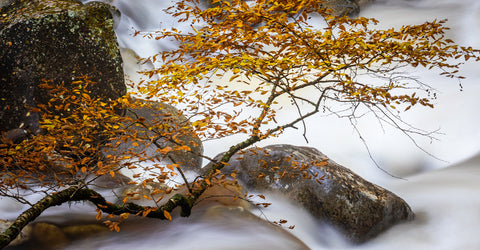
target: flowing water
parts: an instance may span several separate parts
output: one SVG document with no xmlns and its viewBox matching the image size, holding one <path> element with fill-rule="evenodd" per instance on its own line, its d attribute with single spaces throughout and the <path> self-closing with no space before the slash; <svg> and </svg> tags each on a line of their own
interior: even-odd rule
<svg viewBox="0 0 480 250">
<path fill-rule="evenodd" d="M 396 193 L 410 204 L 417 216 L 414 221 L 398 225 L 371 241 L 359 246 L 350 246 L 329 225 L 318 224 L 306 213 L 277 197 L 269 196 L 274 205 L 260 214 L 271 220 L 286 218 L 289 225 L 296 225 L 292 233 L 313 249 L 480 249 L 480 238 L 477 233 L 480 228 L 480 153 L 480 134 L 478 110 L 480 106 L 480 71 L 478 62 L 465 64 L 461 73 L 468 78 L 460 83 L 464 86 L 461 92 L 458 82 L 441 78 L 431 72 L 420 70 L 414 73 L 440 91 L 435 110 L 422 109 L 406 113 L 404 118 L 416 126 L 430 130 L 441 129 L 440 141 L 418 140 L 419 144 L 430 153 L 443 160 L 438 160 L 424 153 L 397 131 L 389 129 L 381 130 L 374 120 L 362 120 L 359 126 L 375 160 L 390 173 L 402 176 L 407 180 L 394 178 L 374 166 L 365 147 L 348 122 L 331 117 L 322 117 L 308 121 L 308 133 L 309 143 L 302 139 L 301 131 L 288 131 L 280 137 L 266 141 L 259 145 L 283 143 L 315 147 L 339 163 L 352 169 L 363 177 Z M 77 243 L 70 249 L 296 249 L 295 240 L 255 219 L 231 220 L 228 216 L 217 218 L 195 216 L 191 218 L 181 218 L 173 223 L 144 221 L 122 228 L 122 233 L 106 238 L 100 238 Z M 480 0 L 379 0 L 362 11 L 361 15 L 380 20 L 379 28 L 398 27 L 404 24 L 416 24 L 435 19 L 448 19 L 447 26 L 452 28 L 447 35 L 461 45 L 480 48 Z M 134 30 L 148 32 L 179 25 L 160 10 L 172 4 L 164 0 L 112 0 L 122 13 L 117 25 L 116 31 L 125 61 L 125 69 L 132 79 L 137 80 L 135 71 L 141 68 L 134 59 L 134 54 L 145 57 L 162 50 L 174 47 L 172 43 L 132 37 Z M 235 138 L 230 138 L 226 141 L 205 144 L 206 153 L 212 156 L 225 150 L 225 146 L 235 143 Z M 50 211 L 46 214 L 51 217 L 80 212 L 89 205 L 74 205 L 69 208 L 65 206 Z M 13 217 L 20 207 L 3 200 L 0 205 L 3 217 Z"/>
</svg>

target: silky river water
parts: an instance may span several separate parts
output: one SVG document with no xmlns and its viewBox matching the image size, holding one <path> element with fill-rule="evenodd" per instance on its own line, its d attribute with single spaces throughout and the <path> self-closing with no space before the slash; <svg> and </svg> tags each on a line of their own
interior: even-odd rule
<svg viewBox="0 0 480 250">
<path fill-rule="evenodd" d="M 339 163 L 350 168 L 365 178 L 392 191 L 407 201 L 417 215 L 414 221 L 398 225 L 365 244 L 358 246 L 349 245 L 332 229 L 326 225 L 316 223 L 309 215 L 277 197 L 269 196 L 274 205 L 262 213 L 269 219 L 286 218 L 289 225 L 295 225 L 295 229 L 289 231 L 313 249 L 480 249 L 480 194 L 480 120 L 478 109 L 480 105 L 480 63 L 464 64 L 460 73 L 468 78 L 461 82 L 463 88 L 461 92 L 458 82 L 442 78 L 431 72 L 420 70 L 413 73 L 440 91 L 434 109 L 421 109 L 406 113 L 404 117 L 410 123 L 428 130 L 440 129 L 439 141 L 431 141 L 420 138 L 417 142 L 427 151 L 441 160 L 436 159 L 419 149 L 399 132 L 388 128 L 382 131 L 376 122 L 367 119 L 360 122 L 359 126 L 374 158 L 384 170 L 405 179 L 394 178 L 375 166 L 363 144 L 348 122 L 331 117 L 320 117 L 307 121 L 309 144 L 302 138 L 302 131 L 287 131 L 280 137 L 263 142 L 259 145 L 283 143 L 315 147 Z M 182 218 L 171 224 L 146 222 L 128 226 L 118 235 L 76 243 L 71 249 L 295 249 L 291 239 L 255 220 L 205 219 L 191 220 Z M 377 28 L 399 27 L 404 24 L 415 24 L 434 19 L 448 19 L 447 26 L 452 27 L 447 36 L 461 45 L 480 48 L 480 0 L 379 0 L 362 10 L 361 15 L 381 20 Z M 170 1 L 158 0 L 112 0 L 123 14 L 117 21 L 116 31 L 125 61 L 125 70 L 132 80 L 138 80 L 135 71 L 141 68 L 134 59 L 134 52 L 143 58 L 174 46 L 170 42 L 150 40 L 131 36 L 134 29 L 149 32 L 178 25 L 174 20 L 163 13 L 162 9 L 170 5 Z M 206 154 L 213 156 L 223 151 L 238 138 L 229 138 L 225 141 L 205 143 Z M 75 206 L 58 208 L 48 212 L 48 216 L 62 216 L 73 212 L 78 213 L 87 206 L 79 208 Z M 5 216 L 12 217 L 18 206 L 2 203 L 1 208 Z"/>
</svg>

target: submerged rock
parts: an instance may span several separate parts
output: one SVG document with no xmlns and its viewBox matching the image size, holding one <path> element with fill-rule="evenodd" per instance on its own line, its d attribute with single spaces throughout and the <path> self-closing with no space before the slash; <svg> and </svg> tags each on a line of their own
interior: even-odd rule
<svg viewBox="0 0 480 250">
<path fill-rule="evenodd" d="M 64 233 L 61 228 L 55 225 L 48 223 L 40 222 L 33 225 L 32 236 L 33 240 L 39 248 L 44 249 L 54 249 L 66 246 L 69 242 L 69 240 Z"/>
<path fill-rule="evenodd" d="M 61 0 L 54 1 L 40 0 L 17 0 L 0 8 L 0 131 L 7 131 L 18 128 L 27 129 L 34 133 L 38 130 L 39 114 L 28 112 L 27 106 L 34 107 L 38 104 L 45 104 L 51 99 L 47 91 L 38 87 L 42 80 L 51 80 L 54 85 L 63 83 L 68 87 L 73 85 L 73 79 L 85 75 L 89 76 L 96 84 L 91 86 L 91 96 L 105 99 L 115 99 L 126 93 L 126 88 L 123 76 L 122 63 L 115 34 L 113 30 L 113 19 L 109 6 L 98 2 L 84 5 L 77 1 Z"/>
<path fill-rule="evenodd" d="M 260 235 L 271 235 L 271 237 L 275 237 L 280 241 L 282 245 L 281 249 L 307 250 L 310 249 L 307 245 L 295 236 L 285 229 L 268 221 L 262 219 L 253 214 L 249 211 L 241 207 L 237 207 L 218 205 L 209 207 L 205 212 L 200 220 L 200 222 L 212 224 L 213 225 L 220 230 L 235 231 L 239 228 L 243 228 L 252 227 L 252 233 Z M 257 248 L 261 248 L 264 243 L 260 241 L 257 241 Z M 240 238 L 243 235 L 239 235 Z"/>
<path fill-rule="evenodd" d="M 21 234 L 13 241 L 8 245 L 7 249 L 40 249 L 44 250 L 53 249 L 60 249 L 70 244 L 76 240 L 86 240 L 90 238 L 102 236 L 110 232 L 110 231 L 106 226 L 99 224 L 83 224 L 63 226 L 48 222 L 37 222 L 28 225 L 23 229 Z M 7 228 L 4 226 L 10 226 L 11 222 L 0 220 L 0 228 L 2 232 Z"/>
<path fill-rule="evenodd" d="M 234 170 L 238 171 L 236 175 L 239 180 L 245 184 L 246 188 L 263 192 L 267 191 L 279 193 L 292 201 L 308 210 L 311 214 L 332 224 L 346 235 L 351 241 L 359 243 L 370 239 L 394 225 L 400 222 L 413 219 L 414 215 L 408 204 L 393 193 L 365 180 L 350 170 L 332 161 L 326 156 L 316 149 L 307 147 L 298 147 L 290 145 L 272 145 L 262 149 L 258 148 L 249 149 L 237 154 L 229 161 L 229 165 L 221 171 L 226 174 L 231 174 Z"/>
<path fill-rule="evenodd" d="M 86 239 L 92 237 L 98 237 L 106 234 L 110 232 L 110 231 L 106 226 L 98 224 L 86 224 L 82 225 L 75 225 L 67 226 L 62 228 L 63 233 L 71 240 Z"/>
</svg>

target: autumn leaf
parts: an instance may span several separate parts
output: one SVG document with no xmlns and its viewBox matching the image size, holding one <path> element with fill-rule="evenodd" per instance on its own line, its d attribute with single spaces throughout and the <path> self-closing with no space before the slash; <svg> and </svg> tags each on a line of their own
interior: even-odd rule
<svg viewBox="0 0 480 250">
<path fill-rule="evenodd" d="M 98 221 L 102 219 L 103 215 L 102 217 L 102 213 L 101 210 L 97 208 L 96 210 L 97 210 L 96 220 Z"/>
<path fill-rule="evenodd" d="M 159 150 L 157 151 L 161 154 L 167 154 L 172 151 L 172 148 L 168 146 Z"/>
<path fill-rule="evenodd" d="M 163 215 L 164 213 L 165 218 L 171 221 L 172 221 L 172 218 L 169 212 L 165 210 L 163 210 Z"/>
</svg>

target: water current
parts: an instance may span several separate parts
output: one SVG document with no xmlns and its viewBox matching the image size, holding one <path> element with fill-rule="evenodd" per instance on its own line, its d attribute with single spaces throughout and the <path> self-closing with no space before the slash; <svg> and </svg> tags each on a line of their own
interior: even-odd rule
<svg viewBox="0 0 480 250">
<path fill-rule="evenodd" d="M 439 77 L 431 72 L 420 70 L 414 73 L 437 89 L 439 93 L 435 109 L 422 109 L 407 113 L 403 116 L 407 121 L 419 127 L 431 130 L 440 129 L 439 141 L 432 142 L 420 138 L 417 142 L 427 151 L 441 160 L 435 159 L 416 147 L 413 143 L 397 131 L 388 128 L 382 131 L 375 122 L 367 119 L 361 122 L 359 126 L 374 158 L 382 168 L 405 179 L 394 178 L 377 168 L 373 163 L 364 145 L 347 121 L 331 117 L 319 117 L 308 121 L 308 144 L 297 130 L 288 131 L 280 137 L 266 141 L 259 145 L 283 143 L 315 147 L 339 163 L 352 169 L 365 178 L 390 190 L 406 200 L 417 215 L 414 221 L 395 226 L 368 243 L 358 246 L 351 246 L 327 225 L 318 224 L 308 214 L 278 197 L 269 197 L 274 205 L 263 212 L 268 219 L 285 218 L 296 227 L 290 232 L 313 249 L 480 249 L 480 211 L 480 118 L 478 111 L 480 104 L 480 64 L 466 63 L 460 72 L 468 78 L 461 83 L 463 87 L 461 92 L 458 82 Z M 76 243 L 71 249 L 294 249 L 289 238 L 255 220 L 233 220 L 226 218 L 212 220 L 180 218 L 174 223 L 143 222 L 127 226 L 119 235 Z M 435 19 L 448 19 L 447 26 L 452 27 L 447 36 L 461 45 L 480 48 L 480 0 L 379 0 L 362 10 L 361 15 L 381 20 L 377 28 L 399 27 L 404 24 L 417 24 Z M 139 79 L 134 72 L 140 68 L 132 54 L 144 57 L 175 46 L 168 42 L 151 40 L 131 36 L 134 29 L 149 32 L 178 25 L 175 20 L 163 13 L 162 9 L 170 5 L 170 1 L 156 0 L 112 0 L 113 4 L 121 11 L 122 15 L 117 21 L 116 31 L 125 61 L 124 68 L 132 80 Z M 88 205 L 76 206 L 66 206 L 47 212 L 47 217 L 62 217 L 68 214 L 80 214 Z M 234 137 L 224 141 L 205 144 L 206 154 L 213 156 L 225 150 L 225 146 L 236 142 Z M 19 206 L 2 201 L 0 208 L 4 217 L 13 217 Z"/>
</svg>

